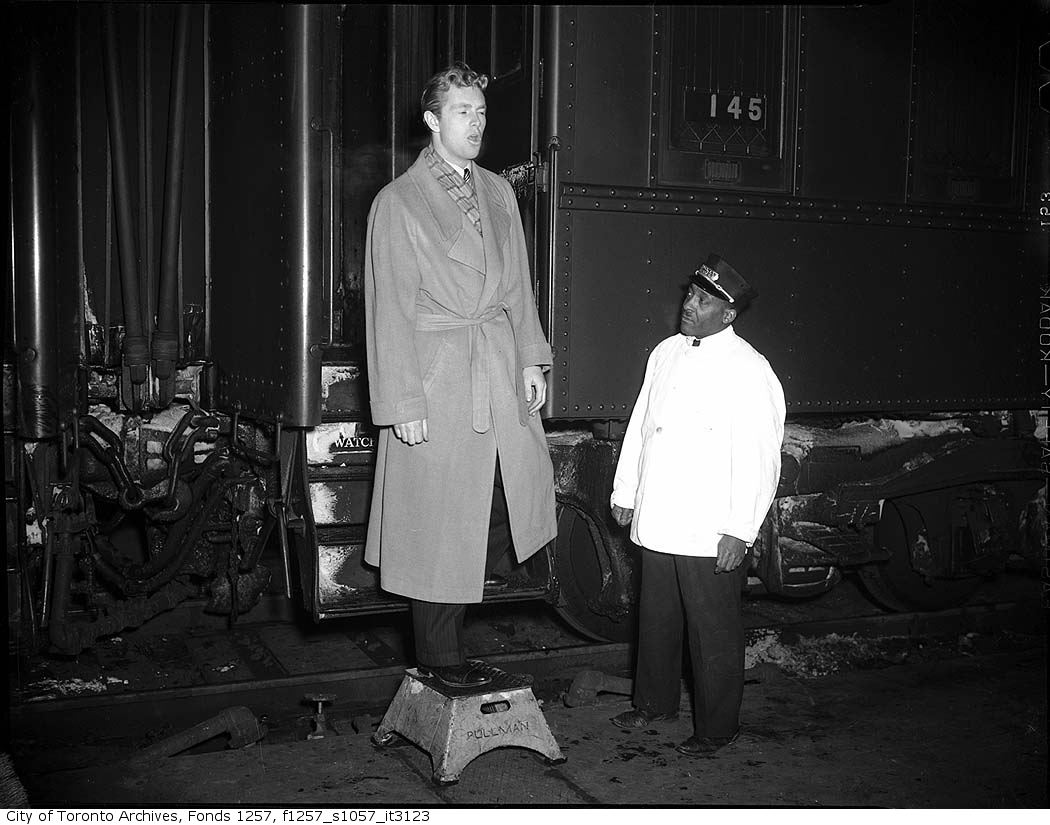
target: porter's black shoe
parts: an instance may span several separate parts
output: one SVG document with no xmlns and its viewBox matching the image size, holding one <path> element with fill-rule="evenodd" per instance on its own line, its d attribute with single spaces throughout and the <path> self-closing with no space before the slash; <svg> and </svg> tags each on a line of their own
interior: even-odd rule
<svg viewBox="0 0 1050 825">
<path fill-rule="evenodd" d="M 676 751 L 685 755 L 694 757 L 707 756 L 734 742 L 740 734 L 739 728 L 731 737 L 700 737 L 692 736 L 675 748 Z"/>
<path fill-rule="evenodd" d="M 661 721 L 670 721 L 677 718 L 677 714 L 671 714 L 649 713 L 636 708 L 625 712 L 613 717 L 609 720 L 616 726 L 625 729 L 640 729 L 648 727 L 651 723 Z"/>
<path fill-rule="evenodd" d="M 438 681 L 448 686 L 462 688 L 477 687 L 489 684 L 492 680 L 492 676 L 479 667 L 477 662 L 468 661 L 462 664 L 446 666 L 433 666 L 417 665 L 417 671 L 421 677 L 426 678 L 433 677 Z"/>
</svg>

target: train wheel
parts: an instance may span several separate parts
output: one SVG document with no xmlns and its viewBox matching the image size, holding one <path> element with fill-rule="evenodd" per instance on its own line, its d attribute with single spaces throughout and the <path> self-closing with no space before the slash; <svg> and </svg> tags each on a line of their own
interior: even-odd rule
<svg viewBox="0 0 1050 825">
<path fill-rule="evenodd" d="M 561 505 L 558 514 L 558 534 L 552 554 L 552 564 L 558 587 L 556 610 L 569 625 L 582 634 L 597 641 L 625 642 L 633 637 L 633 622 L 626 617 L 620 620 L 596 610 L 598 599 L 608 574 L 608 565 L 603 563 L 604 548 L 598 546 L 601 540 L 599 530 L 583 513 L 572 507 Z"/>
<path fill-rule="evenodd" d="M 905 499 L 886 500 L 876 532 L 876 543 L 892 552 L 890 559 L 884 563 L 869 565 L 860 569 L 860 578 L 870 596 L 884 606 L 895 611 L 904 612 L 914 610 L 941 610 L 964 603 L 980 585 L 982 580 L 978 577 L 959 579 L 927 579 L 912 568 L 909 550 L 924 527 L 921 511 Z"/>
</svg>

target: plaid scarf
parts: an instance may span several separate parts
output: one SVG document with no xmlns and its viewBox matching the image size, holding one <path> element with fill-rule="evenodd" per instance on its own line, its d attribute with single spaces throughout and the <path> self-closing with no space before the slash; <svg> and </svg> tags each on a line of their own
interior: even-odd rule
<svg viewBox="0 0 1050 825">
<path fill-rule="evenodd" d="M 463 177 L 434 150 L 432 145 L 424 149 L 424 157 L 431 172 L 461 210 L 473 223 L 479 234 L 482 232 L 477 195 L 468 166 Z"/>
</svg>

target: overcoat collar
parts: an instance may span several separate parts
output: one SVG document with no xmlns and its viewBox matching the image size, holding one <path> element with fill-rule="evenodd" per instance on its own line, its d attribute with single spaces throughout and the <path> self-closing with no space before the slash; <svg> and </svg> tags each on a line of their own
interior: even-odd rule
<svg viewBox="0 0 1050 825">
<path fill-rule="evenodd" d="M 478 308 L 485 307 L 495 291 L 503 265 L 502 250 L 511 228 L 511 215 L 503 200 L 503 196 L 490 178 L 492 174 L 474 164 L 474 178 L 483 232 L 482 239 L 462 211 L 431 173 L 422 152 L 407 172 L 419 188 L 437 224 L 443 240 L 447 245 L 446 256 L 472 269 L 483 276 L 487 275 Z"/>
</svg>

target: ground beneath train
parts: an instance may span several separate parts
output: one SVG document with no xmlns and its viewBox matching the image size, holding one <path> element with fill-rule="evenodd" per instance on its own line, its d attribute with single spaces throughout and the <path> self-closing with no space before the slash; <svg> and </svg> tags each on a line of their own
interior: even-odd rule
<svg viewBox="0 0 1050 825">
<path fill-rule="evenodd" d="M 569 708 L 556 701 L 544 701 L 543 714 L 568 761 L 552 767 L 531 750 L 504 747 L 481 754 L 464 769 L 457 785 L 442 788 L 432 783 L 430 756 L 412 744 L 375 749 L 368 730 L 334 732 L 322 739 L 266 743 L 239 750 L 169 758 L 158 764 L 133 766 L 102 762 L 93 767 L 29 776 L 30 799 L 37 803 L 128 806 L 221 804 L 232 806 L 400 806 L 484 804 L 517 805 L 655 805 L 974 807 L 1045 807 L 1047 764 L 1044 637 L 1011 634 L 975 635 L 956 641 L 954 655 L 930 658 L 910 654 L 892 662 L 869 659 L 865 667 L 801 676 L 767 661 L 748 669 L 740 739 L 711 758 L 697 759 L 679 755 L 672 747 L 690 734 L 687 690 L 683 692 L 680 719 L 635 732 L 619 731 L 607 719 L 630 706 L 628 698 L 599 692 L 593 705 Z"/>
<path fill-rule="evenodd" d="M 683 684 L 681 718 L 636 733 L 618 730 L 607 719 L 631 705 L 626 695 L 599 691 L 589 703 L 568 707 L 563 695 L 583 670 L 597 669 L 614 676 L 631 676 L 629 646 L 588 646 L 538 605 L 473 613 L 468 633 L 471 650 L 538 674 L 533 689 L 567 761 L 553 767 L 532 751 L 513 746 L 492 750 L 472 760 L 453 787 L 435 786 L 430 755 L 409 743 L 377 750 L 370 741 L 406 665 L 401 619 L 307 628 L 267 621 L 238 630 L 268 644 L 238 644 L 230 634 L 202 627 L 122 635 L 123 658 L 97 652 L 71 660 L 38 659 L 12 680 L 27 688 L 50 667 L 56 684 L 70 688 L 76 667 L 85 677 L 113 679 L 97 694 L 64 695 L 53 685 L 16 707 L 12 754 L 32 801 L 39 804 L 318 805 L 602 804 L 955 807 L 1041 807 L 1047 804 L 1046 627 L 1037 578 L 1006 578 L 990 582 L 967 608 L 930 616 L 893 616 L 877 609 L 850 583 L 811 603 L 750 600 L 745 611 L 749 637 L 741 739 L 712 758 L 691 760 L 672 748 L 690 734 L 689 685 Z M 265 738 L 245 749 L 227 750 L 222 736 L 150 766 L 135 760 L 140 748 L 161 741 L 208 715 L 198 701 L 207 694 L 220 706 L 246 703 L 269 727 Z M 350 676 L 328 712 L 328 735 L 307 740 L 314 721 L 295 684 L 281 689 L 294 667 L 309 671 L 343 668 Z M 131 704 L 155 695 L 159 724 L 137 726 Z M 187 681 L 183 687 L 150 693 L 178 674 Z M 245 701 L 237 691 L 254 682 L 258 691 Z M 166 704 L 181 689 L 187 705 Z M 104 720 L 90 732 L 89 715 Z"/>
</svg>

